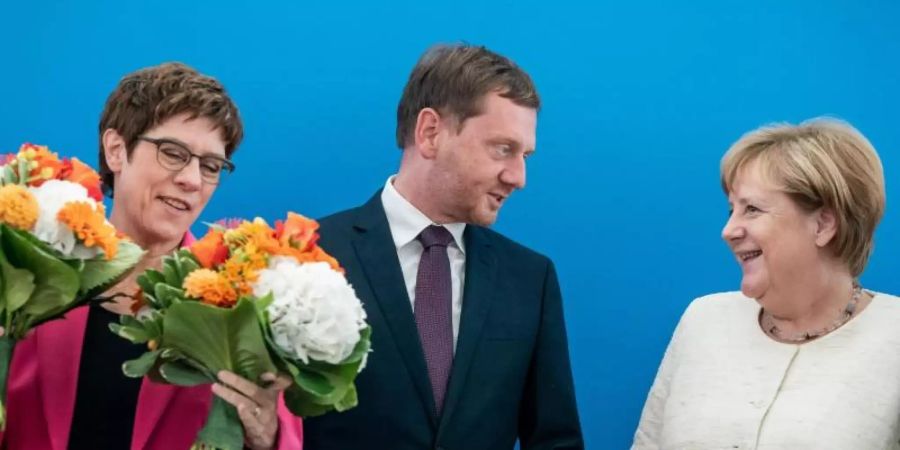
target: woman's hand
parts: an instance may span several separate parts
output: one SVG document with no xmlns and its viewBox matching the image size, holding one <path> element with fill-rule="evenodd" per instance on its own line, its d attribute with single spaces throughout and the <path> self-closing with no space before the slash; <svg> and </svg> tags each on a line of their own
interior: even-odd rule
<svg viewBox="0 0 900 450">
<path fill-rule="evenodd" d="M 218 375 L 220 382 L 213 385 L 212 392 L 234 406 L 237 410 L 245 432 L 245 445 L 254 450 L 266 450 L 274 448 L 278 432 L 278 415 L 277 411 L 279 394 L 291 384 L 291 379 L 283 375 L 277 375 L 270 373 L 265 373 L 260 378 L 265 382 L 272 382 L 269 386 L 265 388 L 230 371 L 220 371 Z"/>
</svg>

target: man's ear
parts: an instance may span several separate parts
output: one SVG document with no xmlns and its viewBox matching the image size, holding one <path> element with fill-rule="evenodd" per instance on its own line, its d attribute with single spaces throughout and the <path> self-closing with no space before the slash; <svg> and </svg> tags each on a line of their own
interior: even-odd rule
<svg viewBox="0 0 900 450">
<path fill-rule="evenodd" d="M 118 174 L 121 170 L 127 158 L 127 149 L 124 139 L 115 129 L 109 128 L 104 131 L 101 140 L 103 147 L 103 155 L 107 165 L 114 174 Z"/>
<path fill-rule="evenodd" d="M 416 126 L 414 130 L 414 139 L 415 147 L 422 156 L 426 159 L 435 159 L 441 138 L 441 133 L 446 125 L 438 111 L 432 108 L 423 108 L 419 113 L 417 117 Z"/>
</svg>

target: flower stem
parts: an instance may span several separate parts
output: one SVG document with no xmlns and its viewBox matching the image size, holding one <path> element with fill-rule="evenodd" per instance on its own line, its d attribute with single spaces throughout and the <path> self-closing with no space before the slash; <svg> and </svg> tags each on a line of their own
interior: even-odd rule
<svg viewBox="0 0 900 450">
<path fill-rule="evenodd" d="M 209 415 L 206 422 L 198 435 L 194 448 L 211 448 L 225 450 L 242 450 L 244 441 L 244 430 L 236 408 L 218 396 L 213 395 L 213 400 Z"/>
<path fill-rule="evenodd" d="M 5 431 L 7 413 L 6 415 L 7 382 L 9 374 L 9 370 L 16 341 L 8 335 L 3 335 L 0 339 L 0 431 Z"/>
</svg>

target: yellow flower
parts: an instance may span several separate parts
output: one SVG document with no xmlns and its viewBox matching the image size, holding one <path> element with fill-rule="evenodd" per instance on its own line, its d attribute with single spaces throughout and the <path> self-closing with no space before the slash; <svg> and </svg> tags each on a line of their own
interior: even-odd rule
<svg viewBox="0 0 900 450">
<path fill-rule="evenodd" d="M 37 187 L 47 180 L 54 179 L 61 173 L 67 164 L 59 158 L 57 154 L 51 151 L 48 147 L 25 143 L 21 147 L 18 154 L 18 160 L 27 162 L 28 174 L 18 174 L 25 177 L 29 186 Z"/>
<path fill-rule="evenodd" d="M 107 223 L 104 216 L 104 210 L 101 203 L 96 211 L 89 202 L 78 201 L 66 203 L 58 212 L 57 219 L 73 231 L 86 247 L 92 247 L 96 246 L 102 249 L 108 261 L 115 257 L 118 247 L 119 238 L 114 227 Z"/>
<path fill-rule="evenodd" d="M 0 223 L 4 223 L 14 228 L 25 230 L 30 230 L 36 223 L 39 213 L 39 206 L 36 199 L 25 187 L 18 185 L 5 185 L 0 188 Z"/>
<path fill-rule="evenodd" d="M 275 236 L 275 232 L 262 218 L 256 218 L 253 222 L 244 221 L 236 228 L 227 230 L 224 235 L 225 243 L 232 248 L 236 247 L 247 246 L 252 244 L 258 249 L 266 253 L 271 253 L 280 246 Z"/>
<path fill-rule="evenodd" d="M 190 273 L 183 282 L 183 286 L 188 296 L 199 300 L 204 303 L 220 307 L 231 307 L 236 303 L 237 297 L 237 293 L 227 279 L 219 275 L 219 273 L 209 269 L 199 269 Z"/>
<path fill-rule="evenodd" d="M 250 285 L 258 279 L 259 271 L 266 268 L 268 263 L 267 254 L 259 251 L 254 244 L 248 243 L 245 247 L 234 252 L 230 258 L 224 264 L 223 269 L 223 275 L 232 285 L 236 286 L 238 295 L 247 296 L 252 294 L 252 289 Z"/>
</svg>

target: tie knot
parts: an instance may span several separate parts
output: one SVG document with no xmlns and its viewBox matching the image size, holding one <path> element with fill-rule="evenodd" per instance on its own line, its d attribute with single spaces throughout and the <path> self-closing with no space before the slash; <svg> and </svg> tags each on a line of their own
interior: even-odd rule
<svg viewBox="0 0 900 450">
<path fill-rule="evenodd" d="M 436 245 L 446 247 L 453 241 L 453 236 L 444 226 L 431 225 L 422 231 L 418 237 L 419 240 L 426 249 Z"/>
</svg>

